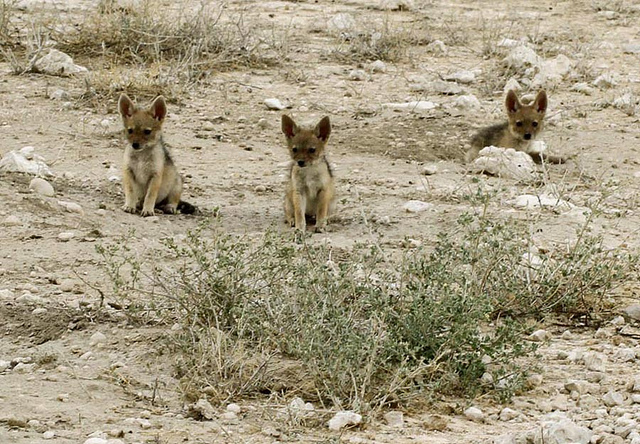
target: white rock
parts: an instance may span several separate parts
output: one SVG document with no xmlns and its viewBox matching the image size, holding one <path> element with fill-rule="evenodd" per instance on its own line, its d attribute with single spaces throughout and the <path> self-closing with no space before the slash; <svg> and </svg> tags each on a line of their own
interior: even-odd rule
<svg viewBox="0 0 640 444">
<path fill-rule="evenodd" d="M 532 67 L 537 69 L 541 64 L 541 58 L 536 54 L 534 50 L 526 46 L 521 45 L 513 48 L 504 60 L 504 63 L 509 67 L 519 71 Z"/>
<path fill-rule="evenodd" d="M 603 401 L 608 407 L 619 406 L 620 406 L 624 404 L 624 396 L 620 393 L 613 390 L 608 391 L 603 397 Z"/>
<path fill-rule="evenodd" d="M 640 304 L 635 304 L 628 306 L 622 310 L 622 314 L 631 319 L 636 321 L 640 321 Z"/>
<path fill-rule="evenodd" d="M 207 399 L 201 398 L 195 404 L 189 405 L 188 409 L 193 417 L 194 412 L 196 417 L 201 417 L 210 420 L 214 419 L 216 417 L 216 413 L 213 407 Z M 231 412 L 232 413 L 235 415 L 235 413 Z"/>
<path fill-rule="evenodd" d="M 435 40 L 431 42 L 426 46 L 426 50 L 429 52 L 433 52 L 443 54 L 447 54 L 448 50 L 445 44 L 445 43 L 440 40 Z"/>
<path fill-rule="evenodd" d="M 377 60 L 369 64 L 368 68 L 370 72 L 377 73 L 382 73 L 386 72 L 386 65 L 383 61 L 379 60 Z"/>
<path fill-rule="evenodd" d="M 356 70 L 352 70 L 349 74 L 349 79 L 355 81 L 362 81 L 367 79 L 367 75 L 365 71 L 360 69 Z"/>
<path fill-rule="evenodd" d="M 52 439 L 55 437 L 55 432 L 53 431 L 45 431 L 43 434 L 43 439 L 47 440 Z"/>
<path fill-rule="evenodd" d="M 18 296 L 15 300 L 20 303 L 31 304 L 40 304 L 44 303 L 44 299 L 43 298 L 28 291 L 24 291 L 22 295 Z"/>
<path fill-rule="evenodd" d="M 530 143 L 527 153 L 532 154 L 541 154 L 546 151 L 547 146 L 545 142 L 541 140 L 535 140 Z"/>
<path fill-rule="evenodd" d="M 400 11 L 408 11 L 413 9 L 414 5 L 413 0 L 380 0 L 380 4 L 379 8 L 383 10 Z"/>
<path fill-rule="evenodd" d="M 9 368 L 11 364 L 10 361 L 8 361 L 0 360 L 0 373 L 1 373 Z"/>
<path fill-rule="evenodd" d="M 404 211 L 411 213 L 417 213 L 425 211 L 431 209 L 433 206 L 433 204 L 417 200 L 410 200 L 403 205 Z"/>
<path fill-rule="evenodd" d="M 267 189 L 266 186 L 262 185 L 257 185 L 254 189 L 255 192 L 258 193 L 266 192 Z"/>
<path fill-rule="evenodd" d="M 535 175 L 535 165 L 531 156 L 521 151 L 517 151 L 511 148 L 507 149 L 492 146 L 483 148 L 471 166 L 474 171 L 481 173 L 486 173 L 497 176 L 510 178 L 518 180 L 532 180 Z"/>
<path fill-rule="evenodd" d="M 241 413 L 241 408 L 239 405 L 234 403 L 231 403 L 227 405 L 226 410 L 229 412 L 233 412 L 237 414 Z"/>
<path fill-rule="evenodd" d="M 630 348 L 621 348 L 619 349 L 615 352 L 614 357 L 617 361 L 624 362 L 633 362 L 637 359 L 636 354 L 634 350 Z"/>
<path fill-rule="evenodd" d="M 583 82 L 579 82 L 571 86 L 570 90 L 574 91 L 579 92 L 586 95 L 591 95 L 594 93 L 594 89 L 588 85 L 589 84 Z"/>
<path fill-rule="evenodd" d="M 494 378 L 492 374 L 488 372 L 484 372 L 480 379 L 481 384 L 488 385 L 489 385 L 493 384 L 494 380 Z"/>
<path fill-rule="evenodd" d="M 102 438 L 98 437 L 93 437 L 88 439 L 83 443 L 86 444 L 109 444 L 107 440 L 107 439 Z"/>
<path fill-rule="evenodd" d="M 98 344 L 102 344 L 106 342 L 108 340 L 107 339 L 106 335 L 100 332 L 95 332 L 90 338 L 90 346 L 94 346 Z"/>
<path fill-rule="evenodd" d="M 592 371 L 601 372 L 606 372 L 606 357 L 598 353 L 594 352 L 589 352 L 584 354 L 583 359 L 584 363 L 588 370 Z"/>
<path fill-rule="evenodd" d="M 505 93 L 509 91 L 510 90 L 518 91 L 522 90 L 522 87 L 516 78 L 510 78 L 505 84 L 503 90 Z"/>
<path fill-rule="evenodd" d="M 563 444 L 567 443 L 582 444 L 588 444 L 593 433 L 588 428 L 579 426 L 566 418 L 557 422 L 548 422 L 543 424 L 542 435 L 541 437 L 539 428 L 534 429 L 534 439 L 531 443 L 540 444 Z"/>
<path fill-rule="evenodd" d="M 75 233 L 73 232 L 63 232 L 58 234 L 58 240 L 63 241 L 61 242 L 66 242 L 74 238 L 75 237 Z"/>
<path fill-rule="evenodd" d="M 8 151 L 0 160 L 0 170 L 10 172 L 19 172 L 33 175 L 44 176 L 52 176 L 53 174 L 41 156 L 35 155 L 31 155 L 20 150 L 21 151 Z M 27 148 L 34 148 L 32 147 L 24 147 Z"/>
<path fill-rule="evenodd" d="M 339 13 L 331 18 L 328 22 L 328 28 L 330 32 L 339 33 L 344 33 L 350 31 L 356 27 L 356 22 L 354 18 L 351 14 L 345 13 Z"/>
<path fill-rule="evenodd" d="M 541 329 L 533 332 L 529 337 L 530 340 L 536 342 L 544 342 L 550 340 L 552 337 L 551 333 L 545 330 Z"/>
<path fill-rule="evenodd" d="M 50 49 L 46 54 L 35 61 L 33 66 L 35 70 L 46 74 L 60 76 L 68 76 L 74 74 L 86 72 L 89 71 L 85 67 L 75 64 L 70 56 L 56 49 Z"/>
<path fill-rule="evenodd" d="M 384 414 L 384 419 L 389 427 L 400 428 L 404 427 L 404 422 L 403 413 L 399 411 L 390 411 Z"/>
<path fill-rule="evenodd" d="M 433 164 L 429 164 L 431 165 L 424 165 L 422 169 L 422 174 L 428 176 L 433 175 L 437 173 L 438 169 L 437 165 Z"/>
<path fill-rule="evenodd" d="M 475 82 L 476 76 L 474 72 L 470 71 L 462 70 L 464 71 L 459 71 L 449 75 L 444 76 L 443 78 L 449 81 L 453 81 L 464 84 L 469 84 Z"/>
<path fill-rule="evenodd" d="M 468 95 L 462 95 L 458 97 L 453 101 L 453 105 L 457 108 L 464 109 L 478 109 L 482 107 L 480 102 L 475 95 L 470 94 Z"/>
<path fill-rule="evenodd" d="M 509 421 L 518 417 L 520 414 L 519 412 L 510 408 L 505 408 L 500 412 L 499 417 L 500 421 Z"/>
<path fill-rule="evenodd" d="M 468 419 L 475 422 L 483 422 L 484 420 L 485 415 L 484 414 L 479 408 L 475 407 L 470 407 L 463 411 L 464 416 Z"/>
<path fill-rule="evenodd" d="M 53 187 L 47 180 L 37 177 L 30 181 L 29 188 L 31 190 L 38 194 L 45 196 L 51 197 L 55 195 L 55 192 Z"/>
<path fill-rule="evenodd" d="M 570 210 L 573 208 L 573 204 L 553 196 L 547 194 L 533 195 L 524 194 L 517 197 L 513 203 L 517 208 L 532 209 L 543 207 L 547 207 L 559 210 L 565 212 Z"/>
<path fill-rule="evenodd" d="M 33 316 L 38 316 L 46 313 L 49 311 L 45 308 L 41 307 L 37 308 L 35 308 L 32 312 Z"/>
<path fill-rule="evenodd" d="M 635 43 L 632 43 L 628 44 L 624 44 L 622 48 L 624 53 L 631 54 L 640 54 L 640 44 Z"/>
<path fill-rule="evenodd" d="M 610 322 L 611 325 L 617 327 L 619 327 L 625 325 L 626 322 L 623 316 L 615 316 Z"/>
<path fill-rule="evenodd" d="M 80 214 L 83 215 L 84 211 L 80 205 L 76 203 L 72 202 L 62 201 L 58 201 L 58 204 L 66 210 L 67 212 Z"/>
<path fill-rule="evenodd" d="M 359 425 L 362 421 L 362 417 L 361 415 L 351 411 L 341 411 L 337 413 L 329 420 L 328 425 L 329 429 L 334 431 L 338 431 L 348 426 L 354 426 Z"/>
<path fill-rule="evenodd" d="M 596 78 L 593 82 L 596 87 L 603 89 L 611 88 L 617 85 L 618 83 L 613 74 L 606 73 L 608 74 L 603 74 Z"/>
<path fill-rule="evenodd" d="M 542 62 L 538 73 L 533 77 L 532 86 L 539 87 L 550 87 L 560 82 L 571 72 L 574 65 L 573 61 L 563 54 L 560 54 L 553 59 Z"/>
<path fill-rule="evenodd" d="M 220 415 L 220 418 L 223 422 L 228 423 L 234 424 L 239 422 L 239 418 L 237 414 L 235 412 L 227 411 Z"/>
<path fill-rule="evenodd" d="M 15 373 L 22 374 L 27 373 L 31 373 L 34 371 L 35 367 L 36 364 L 34 363 L 27 364 L 27 363 L 20 362 L 14 366 L 12 370 Z"/>
<path fill-rule="evenodd" d="M 267 108 L 271 110 L 282 110 L 286 108 L 281 102 L 279 99 L 275 98 L 269 98 L 264 100 L 264 103 Z"/>
<path fill-rule="evenodd" d="M 22 223 L 20 219 L 15 215 L 8 215 L 3 222 L 3 225 L 8 226 L 13 226 L 22 225 Z"/>
<path fill-rule="evenodd" d="M 400 103 L 386 103 L 382 105 L 384 109 L 385 108 L 391 109 L 397 111 L 403 111 L 416 112 L 427 111 L 435 109 L 438 105 L 436 103 L 428 101 L 410 101 L 412 102 Z"/>
<path fill-rule="evenodd" d="M 68 92 L 62 89 L 59 88 L 54 90 L 49 93 L 49 98 L 52 100 L 61 100 L 66 101 L 70 100 L 70 96 Z"/>
<path fill-rule="evenodd" d="M 61 279 L 59 286 L 61 291 L 66 292 L 71 292 L 75 289 L 76 285 L 76 281 L 72 279 L 63 279 L 62 281 Z"/>
</svg>

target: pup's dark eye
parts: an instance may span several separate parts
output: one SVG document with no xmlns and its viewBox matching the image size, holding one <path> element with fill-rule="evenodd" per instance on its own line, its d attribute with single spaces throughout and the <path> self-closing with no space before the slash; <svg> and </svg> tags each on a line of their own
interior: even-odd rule
<svg viewBox="0 0 640 444">
<path fill-rule="evenodd" d="M 537 127 L 538 126 L 538 122 L 537 121 L 533 121 L 532 124 L 533 127 Z"/>
<path fill-rule="evenodd" d="M 145 129 L 144 132 L 145 135 L 150 135 L 152 131 L 150 130 L 152 129 Z"/>
<path fill-rule="evenodd" d="M 516 124 L 517 127 L 521 127 L 523 126 L 523 122 L 521 121 L 517 121 Z"/>
<path fill-rule="evenodd" d="M 292 152 L 295 153 L 297 153 L 298 149 L 299 148 L 295 147 L 293 149 L 292 147 Z"/>
<path fill-rule="evenodd" d="M 131 128 L 129 128 L 128 131 L 129 134 L 132 134 L 133 133 L 133 129 Z"/>
<path fill-rule="evenodd" d="M 311 148 L 307 151 L 309 151 L 309 153 L 315 153 L 316 151 L 316 149 L 315 148 Z"/>
</svg>

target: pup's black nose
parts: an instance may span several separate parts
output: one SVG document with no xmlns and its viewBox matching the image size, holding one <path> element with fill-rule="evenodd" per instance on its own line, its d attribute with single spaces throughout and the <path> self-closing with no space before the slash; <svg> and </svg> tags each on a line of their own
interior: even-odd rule
<svg viewBox="0 0 640 444">
<path fill-rule="evenodd" d="M 529 133 L 525 133 L 524 135 L 524 139 L 526 140 L 530 140 L 531 138 L 531 134 Z"/>
<path fill-rule="evenodd" d="M 140 148 L 140 144 L 136 142 L 134 142 L 133 144 L 132 142 L 132 146 L 134 149 L 138 149 Z"/>
<path fill-rule="evenodd" d="M 300 160 L 296 163 L 298 163 L 298 166 L 303 167 L 305 166 L 305 161 L 301 160 Z"/>
</svg>

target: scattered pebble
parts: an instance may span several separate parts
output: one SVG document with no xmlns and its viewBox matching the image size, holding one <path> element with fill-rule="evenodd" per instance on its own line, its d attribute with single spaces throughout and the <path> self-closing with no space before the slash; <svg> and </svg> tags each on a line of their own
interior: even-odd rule
<svg viewBox="0 0 640 444">
<path fill-rule="evenodd" d="M 410 200 L 403 205 L 404 211 L 411 213 L 417 213 L 425 211 L 432 208 L 433 204 L 417 200 Z"/>
<path fill-rule="evenodd" d="M 57 237 L 59 241 L 66 242 L 74 238 L 75 237 L 75 233 L 73 232 L 61 232 L 63 233 L 59 233 Z"/>
<path fill-rule="evenodd" d="M 337 413 L 329 420 L 328 425 L 329 429 L 334 431 L 338 431 L 348 426 L 355 426 L 359 425 L 362 421 L 362 417 L 361 415 L 351 411 L 341 411 Z"/>
<path fill-rule="evenodd" d="M 53 187 L 47 180 L 37 177 L 31 180 L 28 188 L 36 193 L 44 196 L 51 197 L 55 195 L 55 192 Z"/>
<path fill-rule="evenodd" d="M 367 75 L 365 71 L 360 69 L 356 70 L 352 70 L 349 74 L 349 79 L 355 81 L 362 81 L 367 79 Z"/>
<path fill-rule="evenodd" d="M 107 339 L 106 335 L 100 332 L 95 332 L 90 338 L 90 345 L 93 346 L 100 344 L 104 344 L 107 340 Z"/>
<path fill-rule="evenodd" d="M 281 102 L 281 101 L 276 98 L 270 98 L 264 100 L 264 103 L 269 110 L 282 110 L 286 108 Z"/>
<path fill-rule="evenodd" d="M 463 411 L 464 416 L 468 419 L 475 422 L 483 422 L 485 417 L 484 413 L 478 408 L 476 407 L 470 407 Z"/>
<path fill-rule="evenodd" d="M 389 427 L 400 428 L 404 427 L 404 422 L 403 413 L 399 411 L 390 411 L 384 414 L 384 419 Z"/>
</svg>

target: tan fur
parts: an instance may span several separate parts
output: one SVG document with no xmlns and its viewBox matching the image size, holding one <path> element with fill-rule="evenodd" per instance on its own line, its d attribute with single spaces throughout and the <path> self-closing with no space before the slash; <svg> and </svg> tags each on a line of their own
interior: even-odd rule
<svg viewBox="0 0 640 444">
<path fill-rule="evenodd" d="M 125 203 L 122 210 L 131 213 L 136 213 L 139 209 L 142 216 L 153 216 L 156 207 L 167 213 L 175 214 L 180 204 L 194 210 L 192 206 L 180 200 L 183 187 L 182 180 L 172 159 L 162 139 L 162 125 L 167 112 L 165 101 L 162 96 L 157 97 L 148 108 L 138 107 L 126 94 L 122 94 L 119 99 L 118 106 L 123 122 L 126 137 L 129 142 L 125 148 L 123 168 L 123 184 L 125 196 Z M 183 211 L 187 213 L 194 211 Z"/>
<path fill-rule="evenodd" d="M 285 217 L 287 222 L 298 230 L 305 231 L 306 227 L 306 216 L 315 217 L 315 231 L 320 233 L 324 231 L 335 204 L 335 187 L 333 175 L 325 154 L 326 145 L 331 131 L 331 127 L 329 117 L 325 117 L 318 123 L 314 129 L 300 129 L 288 115 L 282 115 L 282 130 L 286 137 L 287 145 L 292 161 L 285 196 Z"/>
<path fill-rule="evenodd" d="M 531 144 L 539 135 L 542 131 L 544 126 L 544 119 L 548 103 L 547 95 L 544 90 L 540 91 L 533 102 L 529 104 L 523 104 L 513 90 L 509 90 L 505 100 L 505 105 L 508 121 L 484 128 L 475 135 L 471 142 L 472 148 L 466 153 L 466 161 L 470 162 L 477 157 L 480 150 L 487 146 L 495 146 L 505 148 L 511 148 L 528 153 L 537 164 L 543 161 L 551 163 L 564 163 L 565 159 L 561 157 L 529 152 Z"/>
</svg>

